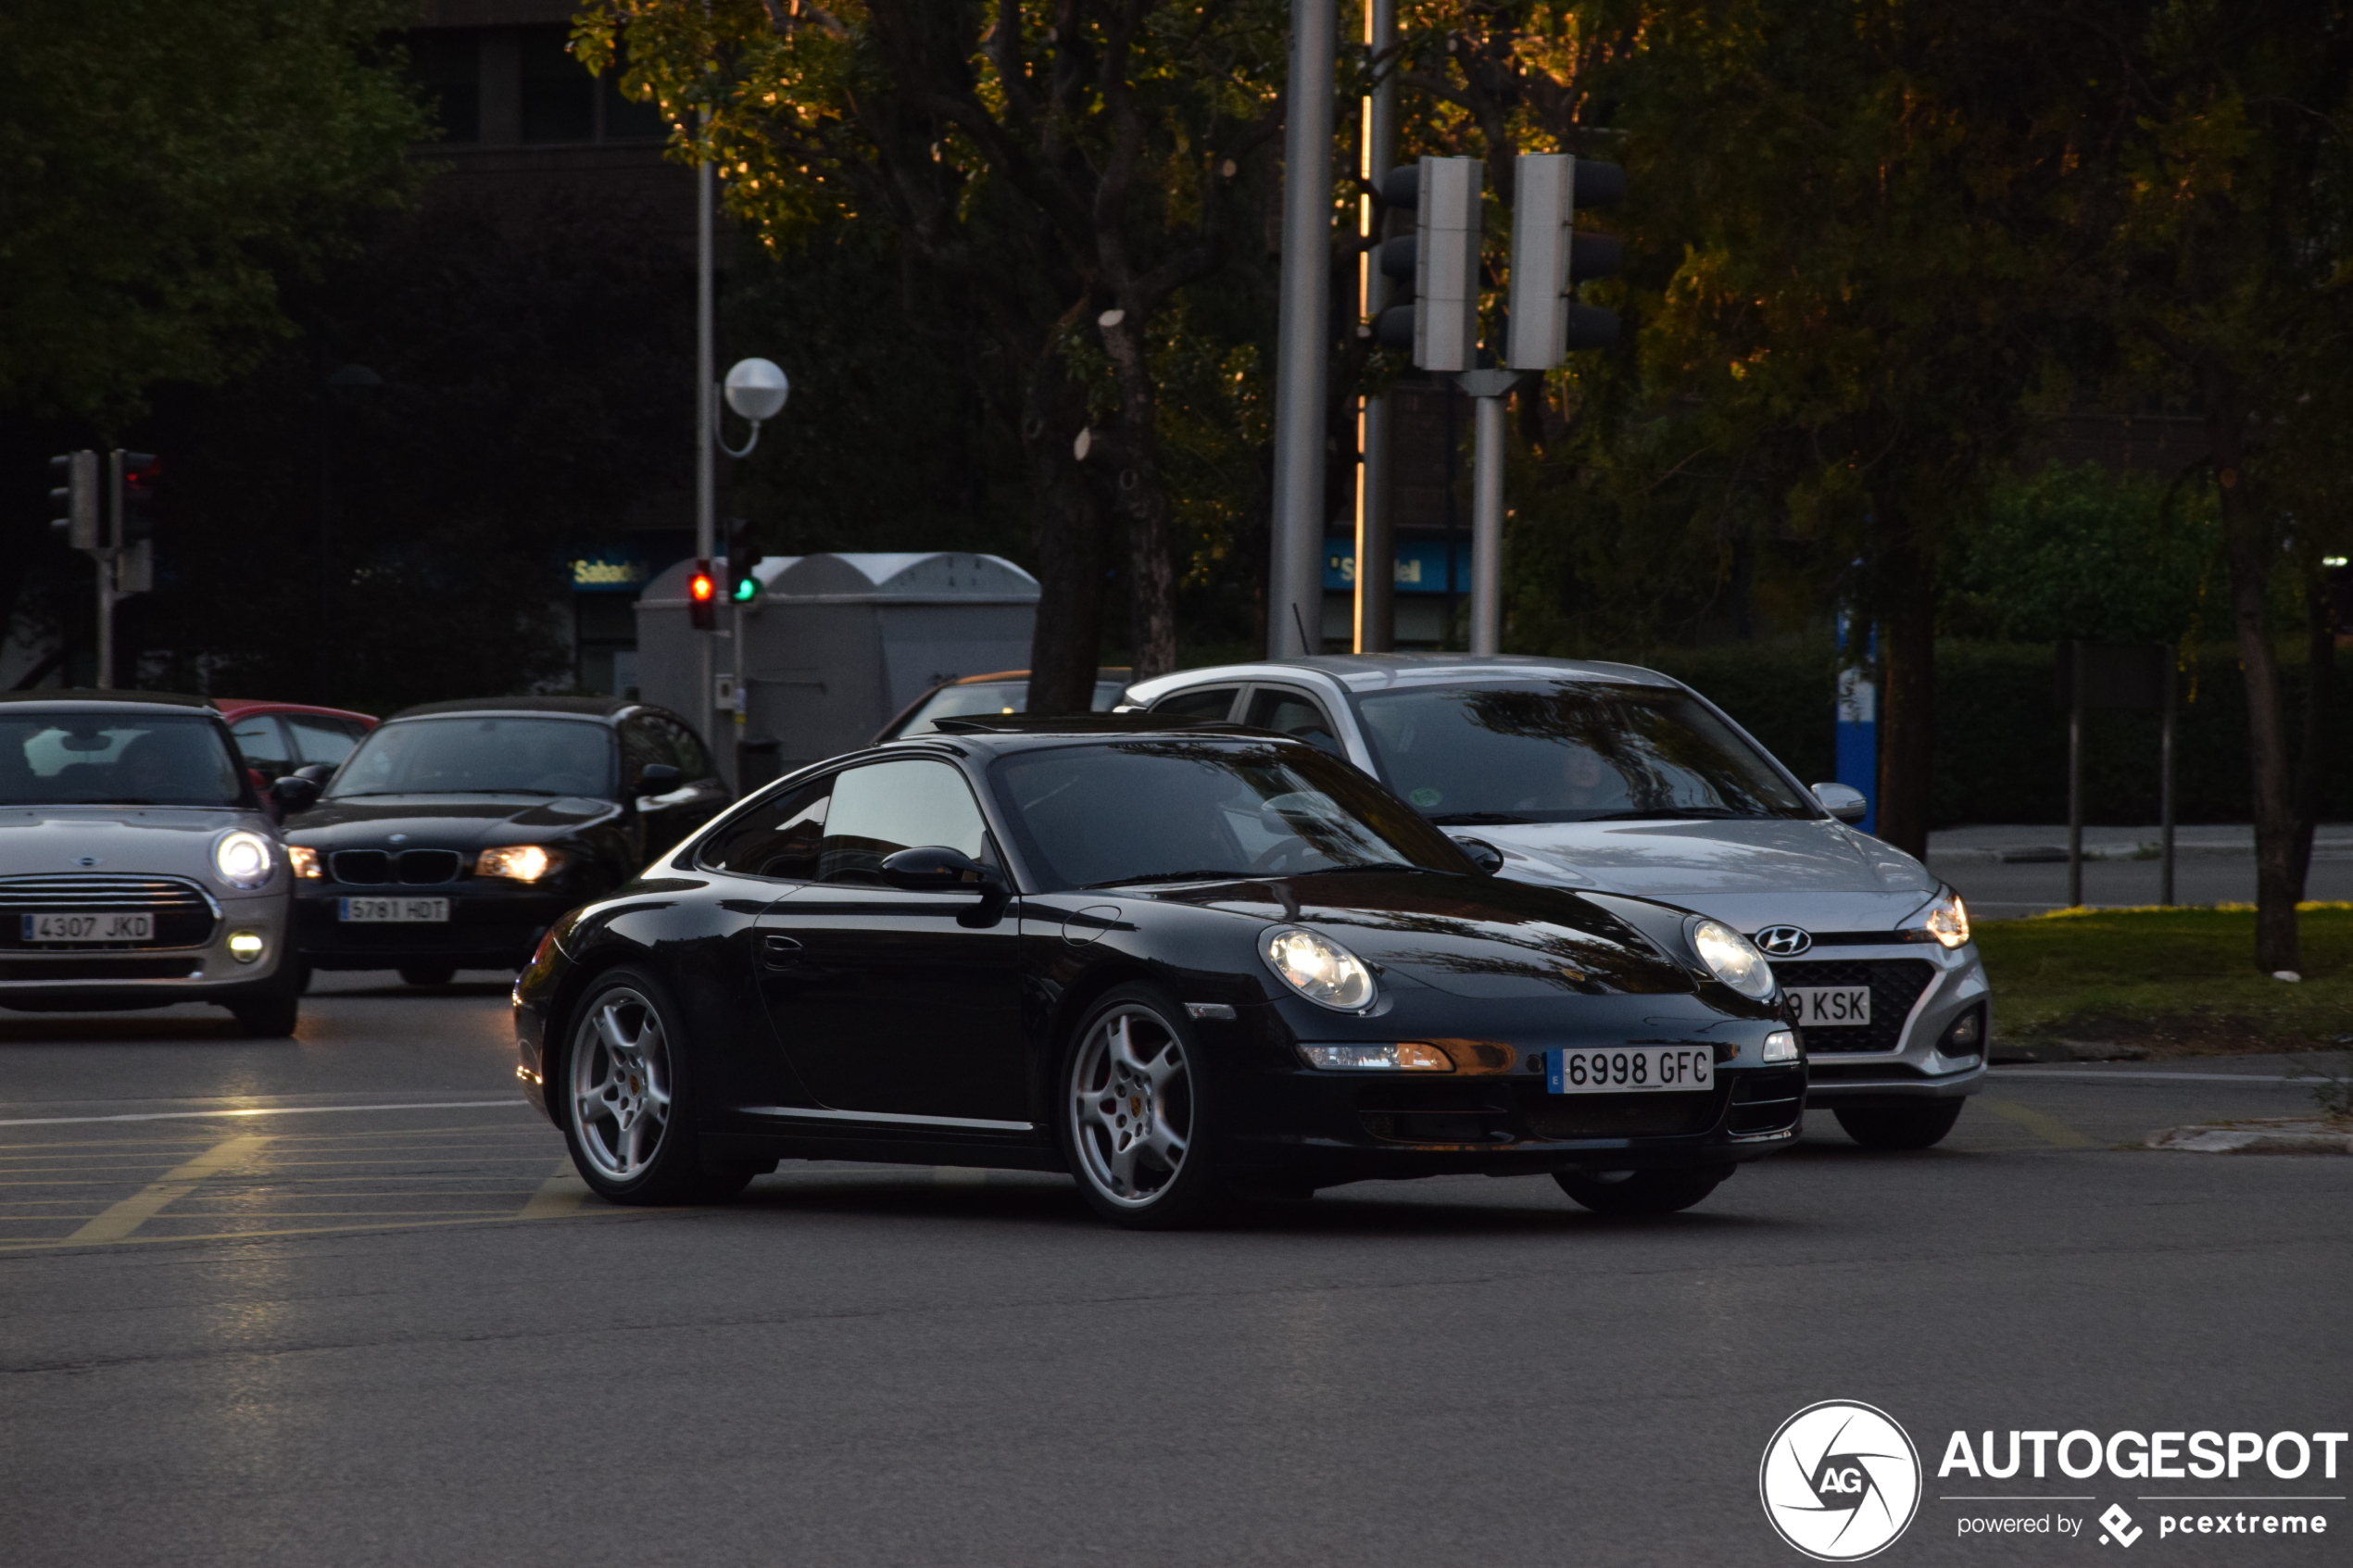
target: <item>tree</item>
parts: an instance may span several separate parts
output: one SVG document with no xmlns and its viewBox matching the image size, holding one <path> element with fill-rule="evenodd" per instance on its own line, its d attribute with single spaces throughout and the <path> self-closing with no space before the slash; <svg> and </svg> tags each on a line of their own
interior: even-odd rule
<svg viewBox="0 0 2353 1568">
<path fill-rule="evenodd" d="M 0 11 L 0 409 L 117 423 L 139 410 L 148 388 L 169 380 L 210 384 L 248 365 L 290 328 L 280 300 L 283 278 L 309 273 L 344 245 L 354 217 L 400 201 L 409 184 L 403 148 L 426 136 L 425 121 L 375 38 L 406 16 L 393 0 L 217 0 L 196 6 L 159 0 L 14 0 Z"/>
<path fill-rule="evenodd" d="M 1032 709 L 1066 712 L 1087 707 L 1099 652 L 1107 523 L 1126 525 L 1137 673 L 1156 673 L 1174 665 L 1176 574 L 1151 351 L 1153 323 L 1182 290 L 1222 267 L 1242 213 L 1241 166 L 1277 132 L 1284 10 L 1271 0 L 1176 6 L 1172 0 L 865 0 L 824 9 L 794 0 L 600 0 L 577 18 L 578 51 L 593 69 L 626 53 L 625 90 L 656 99 L 673 122 L 678 156 L 711 157 L 725 178 L 727 207 L 776 245 L 827 216 L 887 221 L 899 240 L 901 264 L 984 338 L 982 392 L 1024 451 L 1036 506 L 1041 596 L 1033 647 Z"/>
</svg>

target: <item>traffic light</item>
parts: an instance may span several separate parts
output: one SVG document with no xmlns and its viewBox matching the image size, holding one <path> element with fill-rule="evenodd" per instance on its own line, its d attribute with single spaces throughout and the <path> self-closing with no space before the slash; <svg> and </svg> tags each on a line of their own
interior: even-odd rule
<svg viewBox="0 0 2353 1568">
<path fill-rule="evenodd" d="M 113 455 L 118 464 L 119 484 L 115 537 L 112 542 L 120 547 L 131 547 L 154 537 L 155 513 L 160 472 L 160 460 L 155 454 L 119 450 Z"/>
<path fill-rule="evenodd" d="M 1424 157 L 1416 165 L 1392 170 L 1383 182 L 1382 195 L 1390 207 L 1416 213 L 1416 234 L 1386 241 L 1378 260 L 1383 274 L 1411 287 L 1411 299 L 1383 310 L 1374 331 L 1384 346 L 1411 349 L 1415 365 L 1429 371 L 1461 371 L 1475 368 L 1478 349 L 1482 171 L 1478 159 Z"/>
<path fill-rule="evenodd" d="M 715 630 L 718 586 L 709 559 L 698 559 L 695 570 L 687 581 L 687 596 L 691 626 L 698 631 L 708 632 Z"/>
<path fill-rule="evenodd" d="M 1567 351 L 1607 345 L 1617 341 L 1620 328 L 1616 311 L 1577 304 L 1573 295 L 1579 282 L 1617 273 L 1623 263 L 1623 243 L 1610 236 L 1574 232 L 1574 218 L 1579 208 L 1609 206 L 1623 198 L 1627 183 L 1621 166 L 1558 154 L 1528 154 L 1516 157 L 1507 366 L 1513 370 L 1545 370 L 1561 365 Z"/>
<path fill-rule="evenodd" d="M 82 450 L 54 457 L 48 462 L 57 483 L 49 496 L 60 514 L 52 520 L 50 528 L 74 548 L 87 551 L 100 548 L 101 529 L 98 456 L 94 451 Z"/>
<path fill-rule="evenodd" d="M 726 562 L 730 601 L 739 605 L 757 601 L 762 586 L 753 571 L 756 560 L 756 551 L 750 541 L 751 525 L 746 519 L 729 519 L 726 527 Z"/>
</svg>

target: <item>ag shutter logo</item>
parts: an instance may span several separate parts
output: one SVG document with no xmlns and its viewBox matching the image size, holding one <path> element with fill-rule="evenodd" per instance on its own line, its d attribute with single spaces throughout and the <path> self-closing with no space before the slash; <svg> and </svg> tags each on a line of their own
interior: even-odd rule
<svg viewBox="0 0 2353 1568">
<path fill-rule="evenodd" d="M 2099 1522 L 2108 1533 L 2100 1537 L 2101 1544 L 2108 1544 L 2111 1537 L 2129 1549 L 2145 1531 L 2133 1523 L 2132 1516 L 2119 1504 L 2112 1504 L 2099 1517 Z"/>
<path fill-rule="evenodd" d="M 1920 1499 L 1921 1464 L 1909 1436 L 1892 1417 L 1869 1405 L 1830 1399 L 1806 1408 L 1786 1420 L 1768 1443 L 1759 1472 L 1760 1498 L 1771 1525 L 1793 1549 L 1817 1561 L 1844 1562 L 1869 1558 L 1897 1539 L 1912 1521 Z"/>
</svg>

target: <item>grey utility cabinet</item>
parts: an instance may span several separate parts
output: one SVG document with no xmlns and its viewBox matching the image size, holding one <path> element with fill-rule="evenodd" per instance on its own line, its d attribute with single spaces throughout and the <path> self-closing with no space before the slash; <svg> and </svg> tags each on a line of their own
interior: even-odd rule
<svg viewBox="0 0 2353 1568">
<path fill-rule="evenodd" d="M 715 672 L 739 672 L 743 713 L 734 741 L 775 744 L 774 761 L 754 771 L 786 771 L 866 745 L 887 721 L 932 684 L 953 677 L 1027 667 L 1039 586 L 1034 577 L 1002 558 L 962 552 L 830 554 L 764 558 L 754 569 L 763 592 L 739 611 L 724 604 L 717 612 L 721 633 L 742 627 L 743 659 L 735 659 L 733 636 L 712 636 Z M 713 727 L 711 694 L 697 704 L 700 636 L 690 628 L 685 588 L 693 562 L 672 566 L 649 583 L 637 602 L 640 696 Z M 728 764 L 736 751 L 724 729 L 711 738 Z"/>
</svg>

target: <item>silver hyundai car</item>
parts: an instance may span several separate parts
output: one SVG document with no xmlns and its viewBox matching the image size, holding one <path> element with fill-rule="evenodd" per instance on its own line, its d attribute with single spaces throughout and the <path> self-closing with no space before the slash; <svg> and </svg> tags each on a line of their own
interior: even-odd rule
<svg viewBox="0 0 2353 1568">
<path fill-rule="evenodd" d="M 1670 677 L 1629 665 L 1504 656 L 1395 654 L 1315 657 L 1188 671 L 1134 684 L 1123 706 L 1273 730 L 1311 741 L 1357 764 L 1455 836 L 1488 847 L 1497 874 L 1534 883 L 1640 895 L 1701 911 L 1746 933 L 1771 958 L 1812 1063 L 1807 1105 L 1832 1110 L 1850 1135 L 1870 1148 L 1921 1148 L 1940 1141 L 1984 1078 L 1991 996 L 1961 898 L 1912 858 L 1846 825 L 1863 815 L 1863 797 L 1834 783 L 1806 787 L 1711 702 Z"/>
<path fill-rule="evenodd" d="M 201 698 L 151 693 L 47 691 L 0 694 L 0 1008 L 31 1011 L 136 1010 L 198 1001 L 226 1007 L 251 1036 L 291 1035 L 296 1024 L 302 975 L 288 944 L 292 881 L 274 822 L 220 715 Z"/>
</svg>

